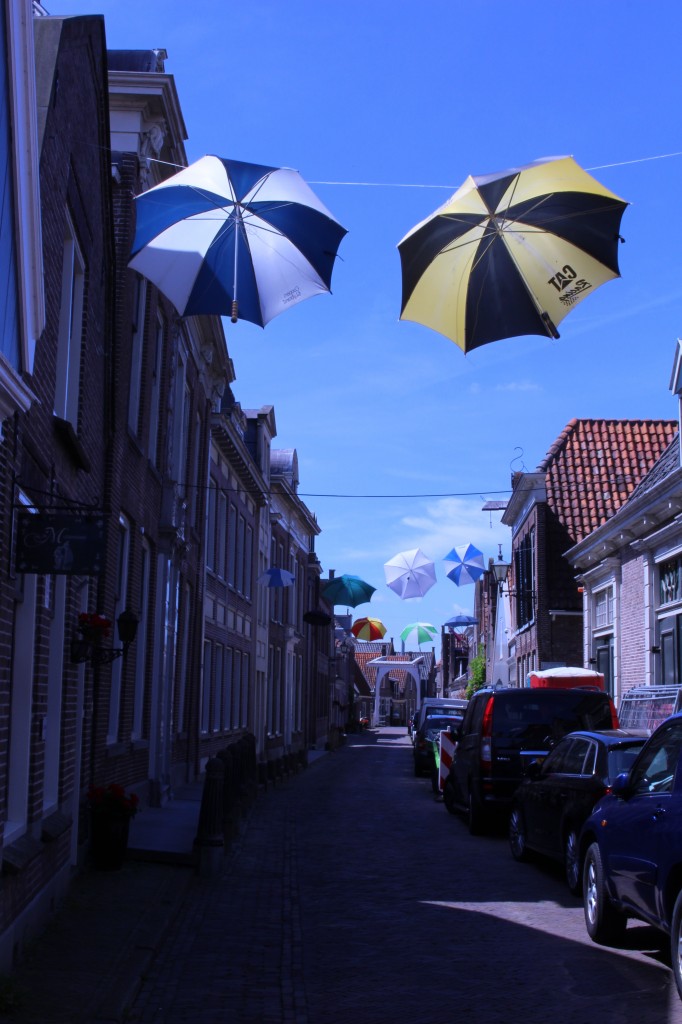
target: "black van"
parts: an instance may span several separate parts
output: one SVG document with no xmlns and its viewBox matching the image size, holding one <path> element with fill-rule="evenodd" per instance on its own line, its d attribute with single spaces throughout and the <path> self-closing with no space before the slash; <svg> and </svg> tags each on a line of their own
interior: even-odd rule
<svg viewBox="0 0 682 1024">
<path fill-rule="evenodd" d="M 456 735 L 457 742 L 449 775 L 445 781 L 443 796 L 446 808 L 453 814 L 460 810 L 465 812 L 471 834 L 480 834 L 496 811 L 507 809 L 528 764 L 534 760 L 541 760 L 564 734 L 577 730 L 596 730 L 617 728 L 619 724 L 616 709 L 607 693 L 591 688 L 484 688 L 472 696 Z"/>
</svg>

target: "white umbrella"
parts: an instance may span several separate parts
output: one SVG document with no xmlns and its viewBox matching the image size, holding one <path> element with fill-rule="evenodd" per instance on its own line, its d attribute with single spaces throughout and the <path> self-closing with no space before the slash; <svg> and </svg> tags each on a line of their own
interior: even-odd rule
<svg viewBox="0 0 682 1024">
<path fill-rule="evenodd" d="M 434 562 L 427 557 L 419 548 L 412 550 L 398 553 L 390 559 L 384 566 L 387 586 L 397 594 L 402 599 L 423 597 L 436 582 L 436 575 Z"/>
</svg>

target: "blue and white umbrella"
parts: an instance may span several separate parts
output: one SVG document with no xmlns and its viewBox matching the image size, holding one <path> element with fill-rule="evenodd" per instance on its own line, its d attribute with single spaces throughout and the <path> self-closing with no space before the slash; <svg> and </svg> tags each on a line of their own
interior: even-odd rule
<svg viewBox="0 0 682 1024">
<path fill-rule="evenodd" d="M 261 326 L 300 301 L 329 290 L 338 246 L 346 232 L 295 170 L 240 162 L 208 155 L 136 197 L 136 231 L 129 266 L 154 283 L 173 304 L 181 316 L 203 314 L 231 316 L 233 322 L 241 318 Z"/>
<path fill-rule="evenodd" d="M 484 554 L 471 544 L 454 547 L 443 559 L 448 567 L 447 575 L 457 586 L 474 583 L 485 571 Z"/>
<path fill-rule="evenodd" d="M 295 577 L 290 571 L 276 567 L 270 567 L 262 572 L 258 577 L 257 582 L 268 588 L 288 587 L 293 585 Z"/>
</svg>

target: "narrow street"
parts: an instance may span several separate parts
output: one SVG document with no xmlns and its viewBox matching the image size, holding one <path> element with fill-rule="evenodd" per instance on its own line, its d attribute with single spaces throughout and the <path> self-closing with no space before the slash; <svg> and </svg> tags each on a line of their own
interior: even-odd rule
<svg viewBox="0 0 682 1024">
<path fill-rule="evenodd" d="M 309 769 L 260 797 L 224 878 L 197 886 L 141 990 L 129 1018 L 135 1024 L 359 1024 L 436 1024 L 453 1019 L 479 1024 L 568 1022 L 575 1024 L 634 1021 L 651 1024 L 682 1020 L 682 1012 L 657 934 L 631 923 L 627 950 L 596 948 L 586 936 L 581 902 L 570 895 L 557 868 L 513 862 L 504 834 L 471 838 L 463 821 L 449 815 L 432 795 L 429 780 L 414 778 L 410 742 L 402 727 L 348 737 L 345 747 L 318 760 Z"/>
</svg>

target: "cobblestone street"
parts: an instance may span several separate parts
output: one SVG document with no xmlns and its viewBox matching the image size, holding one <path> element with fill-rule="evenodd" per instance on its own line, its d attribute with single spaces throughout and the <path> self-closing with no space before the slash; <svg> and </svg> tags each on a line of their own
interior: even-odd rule
<svg viewBox="0 0 682 1024">
<path fill-rule="evenodd" d="M 558 872 L 549 866 L 516 864 L 511 858 L 504 835 L 475 838 L 433 798 L 428 780 L 414 778 L 409 741 L 402 728 L 349 737 L 344 748 L 319 760 L 309 769 L 262 796 L 221 880 L 197 882 L 139 994 L 129 1018 L 133 1024 L 337 1024 L 347 1022 L 431 1024 L 452 1019 L 488 1024 L 518 1019 L 526 1024 L 627 1022 L 655 1024 L 682 1019 L 670 973 L 657 949 L 657 937 L 649 929 L 630 925 L 626 951 L 595 947 L 586 936 L 581 902 L 570 896 Z"/>
</svg>

